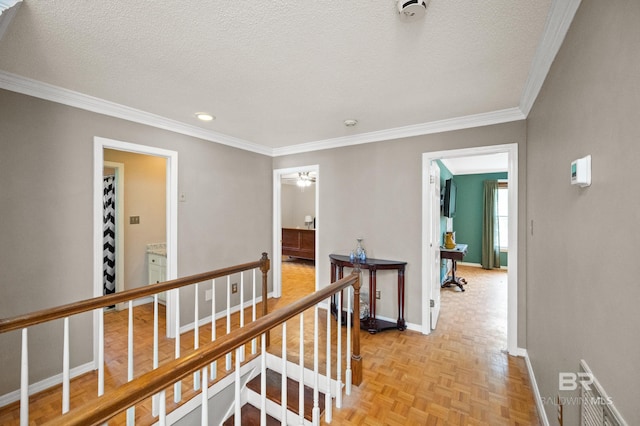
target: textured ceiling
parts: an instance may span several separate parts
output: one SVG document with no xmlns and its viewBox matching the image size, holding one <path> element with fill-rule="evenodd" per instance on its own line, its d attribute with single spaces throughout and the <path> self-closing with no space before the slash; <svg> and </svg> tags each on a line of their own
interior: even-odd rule
<svg viewBox="0 0 640 426">
<path fill-rule="evenodd" d="M 112 0 L 25 0 L 0 42 L 0 70 L 78 92 L 269 147 L 276 148 L 518 107 L 552 0 L 432 0 L 423 20 L 408 23 L 400 20 L 393 0 L 237 1 L 191 0 L 187 2 Z M 210 123 L 198 122 L 193 113 L 204 110 L 218 117 Z M 358 126 L 347 129 L 342 122 L 350 117 L 358 120 Z"/>
</svg>

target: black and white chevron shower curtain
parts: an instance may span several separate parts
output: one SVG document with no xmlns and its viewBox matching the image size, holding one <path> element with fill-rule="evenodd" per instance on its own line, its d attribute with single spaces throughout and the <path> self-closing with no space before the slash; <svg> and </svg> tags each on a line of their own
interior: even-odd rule
<svg viewBox="0 0 640 426">
<path fill-rule="evenodd" d="M 115 224 L 115 176 L 107 176 L 103 178 L 103 295 L 115 293 Z"/>
</svg>

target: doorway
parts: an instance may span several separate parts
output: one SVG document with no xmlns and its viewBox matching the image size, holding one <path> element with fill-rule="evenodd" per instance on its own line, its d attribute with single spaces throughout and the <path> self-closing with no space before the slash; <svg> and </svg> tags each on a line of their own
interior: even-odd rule
<svg viewBox="0 0 640 426">
<path fill-rule="evenodd" d="M 177 168 L 178 163 L 177 152 L 159 148 L 103 138 L 94 137 L 94 203 L 93 208 L 94 222 L 94 254 L 93 293 L 95 297 L 101 296 L 103 291 L 103 206 L 102 202 L 103 184 L 104 150 L 109 149 L 159 157 L 166 159 L 166 252 L 167 256 L 166 279 L 169 280 L 177 278 L 177 212 L 178 200 L 177 181 L 178 177 Z M 178 295 L 173 292 L 168 292 L 166 305 L 167 337 L 175 337 L 179 331 L 179 325 L 177 311 L 179 302 Z M 98 312 L 94 312 L 94 359 L 97 360 L 99 339 L 98 326 L 101 318 Z"/>
<path fill-rule="evenodd" d="M 301 228 L 314 226 L 315 232 L 315 243 L 314 252 L 319 254 L 319 232 L 320 228 L 319 207 L 319 186 L 320 178 L 318 165 L 313 165 L 309 166 L 305 166 L 274 170 L 273 189 L 273 252 L 272 256 L 273 274 L 273 294 L 276 299 L 282 296 L 282 245 L 283 211 L 283 189 L 284 181 L 294 175 L 311 176 L 316 178 L 313 187 L 315 190 L 315 211 L 296 215 L 297 220 L 301 220 L 304 225 L 300 225 Z M 316 266 L 315 271 L 315 289 L 318 290 L 318 269 Z M 306 225 L 310 218 L 312 224 Z M 312 216 L 308 219 L 306 216 Z"/>
<path fill-rule="evenodd" d="M 125 167 L 124 163 L 109 161 L 104 161 L 103 175 L 104 191 L 103 213 L 104 217 L 103 258 L 103 280 L 104 294 L 122 292 L 124 288 L 124 189 Z M 116 305 L 115 309 L 120 310 L 124 307 L 124 303 Z"/>
<path fill-rule="evenodd" d="M 437 267 L 432 260 L 436 257 L 439 250 L 439 244 L 432 244 L 432 230 L 435 222 L 441 219 L 434 213 L 439 210 L 432 205 L 441 198 L 434 193 L 434 189 L 430 184 L 430 179 L 436 160 L 451 158 L 471 157 L 492 154 L 504 153 L 508 154 L 507 169 L 509 184 L 508 204 L 509 208 L 508 241 L 508 253 L 507 314 L 507 351 L 513 355 L 520 355 L 522 351 L 518 348 L 517 325 L 518 285 L 517 281 L 518 263 L 518 212 L 517 208 L 518 192 L 518 155 L 517 144 L 511 144 L 423 153 L 423 158 L 422 225 L 422 275 L 423 279 L 422 288 L 423 297 L 422 328 L 423 334 L 430 334 L 432 330 L 432 309 L 429 304 L 439 295 L 439 283 L 434 282 L 435 276 L 440 276 L 432 269 Z"/>
</svg>

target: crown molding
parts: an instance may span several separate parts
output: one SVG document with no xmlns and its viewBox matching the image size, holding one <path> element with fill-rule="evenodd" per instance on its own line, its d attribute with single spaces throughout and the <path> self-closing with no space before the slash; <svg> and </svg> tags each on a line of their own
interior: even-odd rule
<svg viewBox="0 0 640 426">
<path fill-rule="evenodd" d="M 548 73 L 562 44 L 579 6 L 582 0 L 553 0 L 550 12 L 547 18 L 543 34 L 533 59 L 531 68 L 520 100 L 520 109 L 526 117 L 528 116 L 542 87 Z"/>
<path fill-rule="evenodd" d="M 282 147 L 273 148 L 217 132 L 211 131 L 105 100 L 80 93 L 6 72 L 0 70 L 0 88 L 97 113 L 186 135 L 256 153 L 274 157 L 349 146 L 484 126 L 526 119 L 538 95 L 582 0 L 554 0 L 526 82 L 522 93 L 519 106 L 496 111 L 358 134 Z"/>
<path fill-rule="evenodd" d="M 272 155 L 272 148 L 260 145 L 238 138 L 186 124 L 157 115 L 91 96 L 13 74 L 0 70 L 0 88 L 43 99 L 73 107 L 162 129 L 253 152 L 270 156 Z"/>
<path fill-rule="evenodd" d="M 10 23 L 14 17 L 20 7 L 22 3 L 22 0 L 0 0 L 0 40 L 3 37 Z"/>
<path fill-rule="evenodd" d="M 442 120 L 394 128 L 324 140 L 277 148 L 273 149 L 273 157 L 348 146 L 424 135 L 484 126 L 522 120 L 526 118 L 518 107 Z"/>
</svg>

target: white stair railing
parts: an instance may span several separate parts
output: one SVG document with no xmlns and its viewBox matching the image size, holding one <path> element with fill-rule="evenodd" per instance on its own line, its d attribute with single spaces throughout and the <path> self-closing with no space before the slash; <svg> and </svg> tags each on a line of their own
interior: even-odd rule
<svg viewBox="0 0 640 426">
<path fill-rule="evenodd" d="M 176 304 L 176 322 L 166 326 L 175 328 L 175 359 L 180 359 L 180 311 L 179 288 L 194 284 L 196 297 L 194 303 L 194 351 L 200 348 L 199 331 L 199 283 L 212 279 L 212 341 L 216 340 L 215 278 L 241 274 L 240 321 L 242 327 L 247 325 L 244 309 L 245 298 L 244 271 L 253 270 L 252 293 L 252 321 L 256 320 L 257 291 L 256 268 L 262 270 L 262 294 L 266 295 L 267 274 L 269 269 L 269 260 L 265 252 L 261 260 L 179 279 L 85 300 L 14 317 L 0 319 L 0 334 L 21 329 L 20 384 L 16 399 L 20 401 L 20 425 L 29 425 L 30 394 L 29 383 L 29 351 L 28 328 L 35 325 L 59 319 L 63 319 L 61 393 L 61 416 L 69 412 L 71 404 L 71 370 L 70 360 L 72 356 L 70 346 L 71 339 L 70 322 L 73 315 L 93 311 L 97 326 L 97 394 L 102 397 L 105 393 L 105 328 L 104 307 L 119 306 L 126 302 L 127 318 L 126 383 L 130 383 L 136 379 L 134 368 L 144 370 L 140 363 L 136 364 L 136 332 L 134 326 L 134 300 L 140 300 L 144 302 L 144 298 L 152 297 L 153 321 L 153 346 L 152 369 L 156 370 L 160 367 L 159 358 L 159 327 L 158 294 L 172 290 Z M 211 380 L 216 379 L 216 361 L 212 360 L 211 364 L 193 371 L 195 390 L 202 389 L 205 395 L 208 387 L 207 368 L 211 366 Z M 152 415 L 158 417 L 159 424 L 166 423 L 166 391 L 159 389 L 152 397 Z M 174 400 L 177 404 L 182 400 L 180 379 L 172 382 L 174 386 Z M 126 421 L 129 426 L 135 423 L 135 404 L 127 407 Z M 242 362 L 245 356 L 244 345 L 236 350 L 238 362 Z M 236 309 L 228 304 L 227 309 L 228 327 L 230 327 L 230 313 Z M 253 338 L 252 352 L 256 352 L 257 339 Z M 263 315 L 267 307 L 263 306 Z"/>
</svg>

